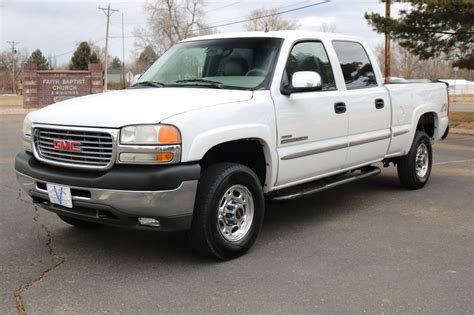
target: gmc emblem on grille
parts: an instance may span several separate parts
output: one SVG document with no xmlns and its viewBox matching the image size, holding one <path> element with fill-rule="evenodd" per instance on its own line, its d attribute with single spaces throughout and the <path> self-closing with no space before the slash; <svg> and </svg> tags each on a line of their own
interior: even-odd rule
<svg viewBox="0 0 474 315">
<path fill-rule="evenodd" d="M 77 141 L 71 141 L 57 140 L 53 140 L 53 146 L 55 150 L 59 151 L 78 152 L 76 153 L 81 152 L 81 149 L 76 147 L 77 146 L 81 145 L 81 143 Z"/>
</svg>

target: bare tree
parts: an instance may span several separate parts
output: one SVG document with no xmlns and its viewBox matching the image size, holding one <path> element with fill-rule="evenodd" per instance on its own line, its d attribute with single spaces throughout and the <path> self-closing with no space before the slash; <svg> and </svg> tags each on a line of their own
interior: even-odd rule
<svg viewBox="0 0 474 315">
<path fill-rule="evenodd" d="M 49 54 L 47 58 L 47 59 L 49 66 L 50 70 L 55 70 L 57 66 L 57 57 L 52 55 L 53 54 Z"/>
<path fill-rule="evenodd" d="M 148 0 L 144 6 L 144 10 L 147 17 L 147 27 L 135 29 L 133 32 L 137 39 L 135 42 L 135 50 L 139 53 L 145 49 L 145 47 L 150 46 L 160 55 L 177 42 L 189 37 L 212 33 L 212 29 L 209 29 L 205 22 L 205 15 L 204 10 L 205 4 L 205 0 Z"/>
<path fill-rule="evenodd" d="M 422 60 L 408 51 L 408 50 L 395 43 L 392 45 L 391 68 L 392 76 L 408 79 L 426 79 L 435 80 L 450 77 L 452 72 L 452 65 L 448 62 L 446 60 L 444 56 L 435 57 L 428 60 Z M 376 50 L 378 61 L 384 72 L 384 49 L 383 45 L 379 45 Z"/>
<path fill-rule="evenodd" d="M 89 39 L 88 43 L 92 52 L 95 52 L 101 64 L 105 59 L 105 47 L 102 47 L 90 40 Z M 109 62 L 110 63 L 112 59 L 112 55 L 108 54 L 108 58 Z"/>
<path fill-rule="evenodd" d="M 290 20 L 282 18 L 278 13 L 278 8 L 270 9 L 260 8 L 252 11 L 248 17 L 249 21 L 244 25 L 244 29 L 248 31 L 268 31 L 287 30 L 291 30 L 298 29 L 300 26 L 298 22 L 294 20 Z"/>
<path fill-rule="evenodd" d="M 337 27 L 335 23 L 331 22 L 323 22 L 319 28 L 320 31 L 323 32 L 329 33 L 333 33 L 337 31 Z"/>
<path fill-rule="evenodd" d="M 0 53 L 0 69 L 4 70 L 8 75 L 9 79 L 4 82 L 5 86 L 2 88 L 7 89 L 12 89 L 12 74 L 14 68 L 15 70 L 15 82 L 18 82 L 21 77 L 21 72 L 22 66 L 27 60 L 29 55 L 27 49 L 22 49 L 16 50 L 14 57 L 11 50 L 7 49 Z"/>
</svg>

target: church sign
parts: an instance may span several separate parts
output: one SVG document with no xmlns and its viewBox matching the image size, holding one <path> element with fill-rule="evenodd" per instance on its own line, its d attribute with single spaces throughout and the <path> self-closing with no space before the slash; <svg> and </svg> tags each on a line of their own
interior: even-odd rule
<svg viewBox="0 0 474 315">
<path fill-rule="evenodd" d="M 103 76 L 101 64 L 90 64 L 87 71 L 54 70 L 50 71 L 40 71 L 36 70 L 36 65 L 27 63 L 23 65 L 22 74 L 22 80 L 24 107 L 41 107 L 64 100 L 76 97 L 103 92 Z"/>
</svg>

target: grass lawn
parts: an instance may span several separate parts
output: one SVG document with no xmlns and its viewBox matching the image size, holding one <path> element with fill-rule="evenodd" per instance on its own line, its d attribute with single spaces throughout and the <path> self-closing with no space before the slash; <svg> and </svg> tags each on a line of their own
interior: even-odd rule
<svg viewBox="0 0 474 315">
<path fill-rule="evenodd" d="M 449 124 L 451 128 L 472 129 L 474 129 L 474 112 L 450 112 L 449 115 Z"/>
<path fill-rule="evenodd" d="M 8 95 L 4 95 L 0 96 L 0 106 L 22 106 L 23 104 L 23 98 L 22 96 Z"/>
</svg>

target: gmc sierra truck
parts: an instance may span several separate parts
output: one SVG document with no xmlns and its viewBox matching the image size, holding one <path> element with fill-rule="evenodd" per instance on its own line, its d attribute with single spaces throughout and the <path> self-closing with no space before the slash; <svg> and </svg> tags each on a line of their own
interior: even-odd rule
<svg viewBox="0 0 474 315">
<path fill-rule="evenodd" d="M 25 118 L 23 128 L 24 151 L 17 155 L 15 165 L 17 180 L 36 205 L 56 213 L 64 221 L 76 227 L 90 227 L 104 224 L 161 231 L 188 230 L 192 246 L 200 252 L 221 259 L 231 259 L 246 252 L 256 240 L 264 218 L 265 200 L 289 200 L 380 173 L 380 166 L 396 165 L 401 186 L 410 189 L 420 189 L 428 182 L 432 164 L 432 144 L 448 135 L 448 95 L 445 83 L 411 83 L 385 84 L 374 55 L 364 41 L 358 38 L 336 34 L 283 31 L 209 35 L 187 39 L 173 46 L 127 89 L 66 100 L 31 113 Z"/>
</svg>

